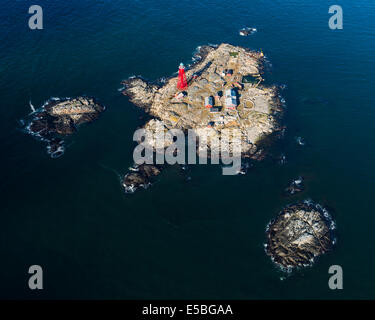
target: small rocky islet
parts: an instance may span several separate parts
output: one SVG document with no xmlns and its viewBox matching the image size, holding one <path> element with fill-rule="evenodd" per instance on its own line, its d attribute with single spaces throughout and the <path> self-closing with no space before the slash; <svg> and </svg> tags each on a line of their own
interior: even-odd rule
<svg viewBox="0 0 375 320">
<path fill-rule="evenodd" d="M 70 135 L 77 131 L 78 127 L 83 124 L 92 122 L 98 119 L 99 115 L 105 110 L 104 106 L 97 102 L 95 98 L 80 96 L 82 97 L 70 98 L 52 98 L 45 103 L 41 108 L 31 114 L 25 128 L 27 132 L 43 141 L 47 143 L 47 151 L 53 159 L 61 156 L 64 152 L 64 142 L 63 137 Z"/>
<path fill-rule="evenodd" d="M 203 133 L 211 137 L 220 137 L 221 130 L 228 128 L 237 128 L 241 130 L 241 157 L 259 161 L 264 159 L 267 146 L 274 142 L 271 136 L 282 136 L 286 129 L 281 123 L 285 101 L 279 94 L 279 86 L 265 86 L 262 74 L 264 59 L 263 53 L 225 44 L 217 46 L 208 46 L 200 47 L 197 54 L 200 59 L 186 73 L 188 86 L 183 93 L 177 90 L 178 77 L 172 77 L 156 83 L 151 83 L 139 77 L 133 77 L 122 82 L 124 87 L 122 93 L 128 97 L 132 103 L 141 108 L 152 117 L 143 127 L 154 132 L 159 125 L 165 131 L 176 128 L 184 130 L 194 129 L 198 137 Z M 335 225 L 327 210 L 312 201 L 305 201 L 285 207 L 275 219 L 270 222 L 266 229 L 267 242 L 264 247 L 268 256 L 284 271 L 288 271 L 313 264 L 317 258 L 332 249 L 335 242 L 334 231 Z M 134 166 L 122 181 L 126 192 L 133 192 L 140 187 L 148 188 L 150 179 L 154 179 L 161 169 L 150 165 Z M 303 178 L 299 177 L 292 181 L 285 191 L 289 196 L 304 191 Z M 234 92 L 235 102 L 228 106 L 224 92 Z M 156 141 L 151 138 L 149 148 L 156 152 Z M 283 154 L 279 162 L 283 165 L 287 160 Z M 207 146 L 212 150 L 219 146 L 210 144 Z M 298 145 L 304 145 L 304 140 L 298 139 Z"/>
<path fill-rule="evenodd" d="M 245 27 L 239 30 L 239 34 L 240 36 L 244 36 L 245 37 L 253 34 L 257 32 L 257 29 L 253 27 Z"/>
<path fill-rule="evenodd" d="M 267 240 L 265 246 L 265 250 L 275 264 L 285 271 L 290 271 L 296 268 L 309 266 L 313 264 L 317 258 L 331 250 L 336 241 L 334 231 L 336 227 L 334 222 L 326 209 L 320 205 L 308 200 L 295 204 L 289 205 L 282 210 L 276 218 L 269 223 L 266 229 L 266 234 Z"/>
<path fill-rule="evenodd" d="M 300 176 L 296 179 L 293 179 L 290 183 L 288 187 L 286 187 L 284 191 L 285 195 L 291 196 L 304 191 L 304 178 Z"/>
<path fill-rule="evenodd" d="M 129 173 L 127 173 L 123 179 L 123 186 L 126 193 L 131 193 L 135 192 L 136 188 L 143 187 L 141 188 L 147 189 L 151 184 L 156 176 L 159 175 L 162 169 L 160 166 L 150 165 L 145 164 L 139 165 L 135 165 L 129 168 Z"/>
</svg>

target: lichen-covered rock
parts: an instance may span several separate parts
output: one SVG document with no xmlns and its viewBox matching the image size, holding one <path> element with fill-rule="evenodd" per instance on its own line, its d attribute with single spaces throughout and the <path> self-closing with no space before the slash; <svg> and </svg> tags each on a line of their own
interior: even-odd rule
<svg viewBox="0 0 375 320">
<path fill-rule="evenodd" d="M 267 241 L 265 245 L 266 252 L 278 266 L 285 270 L 290 270 L 296 267 L 302 267 L 310 265 L 314 262 L 316 258 L 330 250 L 335 242 L 334 233 L 335 225 L 328 213 L 323 207 L 310 201 L 287 206 L 274 220 L 269 223 L 266 231 Z"/>
</svg>

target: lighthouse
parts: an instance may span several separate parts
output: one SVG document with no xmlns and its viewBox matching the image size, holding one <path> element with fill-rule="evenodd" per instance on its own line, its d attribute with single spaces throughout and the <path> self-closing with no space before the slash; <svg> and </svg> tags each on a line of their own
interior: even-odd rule
<svg viewBox="0 0 375 320">
<path fill-rule="evenodd" d="M 181 63 L 179 67 L 178 79 L 177 88 L 179 90 L 183 90 L 187 89 L 188 85 L 187 83 L 185 71 L 185 67 L 183 63 Z"/>
</svg>

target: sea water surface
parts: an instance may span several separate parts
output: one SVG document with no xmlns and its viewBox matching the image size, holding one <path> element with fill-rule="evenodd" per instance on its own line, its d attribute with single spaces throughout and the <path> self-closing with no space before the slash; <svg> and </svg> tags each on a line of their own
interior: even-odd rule
<svg viewBox="0 0 375 320">
<path fill-rule="evenodd" d="M 0 9 L 0 143 L 1 150 L 0 209 L 0 298 L 81 299 L 193 298 L 264 299 L 322 299 L 375 298 L 374 206 L 375 114 L 375 2 L 368 0 L 349 1 L 295 0 L 212 0 L 200 1 L 134 0 L 24 1 L 4 0 Z M 195 166 L 189 170 L 190 181 L 176 168 L 167 169 L 150 189 L 125 196 L 119 180 L 132 163 L 134 129 L 143 124 L 142 113 L 117 91 L 122 80 L 136 74 L 152 80 L 173 74 L 181 61 L 188 63 L 197 46 L 222 42 L 262 50 L 272 64 L 268 78 L 273 82 L 287 85 L 284 95 L 288 106 L 285 122 L 288 128 L 284 142 L 280 142 L 280 152 L 285 152 L 288 162 L 282 166 L 270 161 L 258 165 L 245 176 L 223 176 L 218 166 Z M 324 256 L 313 266 L 287 276 L 275 267 L 263 249 L 266 225 L 288 203 L 310 198 L 328 208 L 337 224 L 337 244 L 334 251 Z M 83 127 L 67 141 L 67 150 L 63 157 L 52 160 L 46 153 L 45 146 L 20 130 L 18 122 L 30 112 L 29 102 L 38 107 L 51 97 L 71 97 L 84 94 L 96 96 L 108 109 L 97 122 Z M 44 269 L 44 289 L 35 293 L 28 289 L 28 267 L 39 264 Z M 38 3 L 44 10 L 44 30 L 31 31 L 28 27 L 28 7 Z M 335 31 L 328 28 L 328 7 L 334 4 L 342 5 L 344 12 L 344 29 Z M 344 271 L 344 290 L 331 291 L 328 287 L 330 265 L 341 265 Z M 283 191 L 290 181 L 300 175 L 306 178 L 306 192 L 291 198 L 285 197 Z M 238 30 L 245 26 L 256 27 L 259 31 L 250 37 L 239 37 Z M 307 142 L 305 147 L 296 146 L 295 136 L 302 136 Z"/>
</svg>

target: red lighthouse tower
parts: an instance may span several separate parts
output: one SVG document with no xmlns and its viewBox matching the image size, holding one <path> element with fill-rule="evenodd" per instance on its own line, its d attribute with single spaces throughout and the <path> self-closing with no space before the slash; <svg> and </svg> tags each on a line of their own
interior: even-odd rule
<svg viewBox="0 0 375 320">
<path fill-rule="evenodd" d="M 188 86 L 186 78 L 185 69 L 184 65 L 182 62 L 179 67 L 179 71 L 178 78 L 177 88 L 180 90 L 184 90 L 187 89 Z"/>
</svg>

